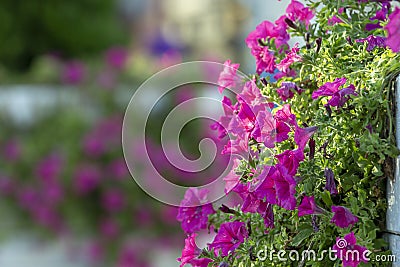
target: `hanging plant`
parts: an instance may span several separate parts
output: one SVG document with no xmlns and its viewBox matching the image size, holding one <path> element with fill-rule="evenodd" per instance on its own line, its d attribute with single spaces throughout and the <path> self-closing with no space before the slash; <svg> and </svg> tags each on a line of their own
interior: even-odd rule
<svg viewBox="0 0 400 267">
<path fill-rule="evenodd" d="M 394 124 L 394 82 L 400 71 L 400 31 L 400 9 L 393 7 L 391 1 L 344 0 L 340 1 L 307 1 L 306 5 L 292 0 L 283 16 L 274 22 L 263 21 L 246 37 L 246 43 L 256 62 L 256 73 L 243 83 L 243 90 L 233 100 L 224 95 L 223 105 L 226 113 L 219 123 L 219 135 L 225 144 L 224 152 L 231 153 L 236 157 L 234 166 L 226 179 L 225 194 L 240 196 L 241 202 L 237 205 L 213 206 L 209 203 L 199 207 L 187 208 L 188 203 L 203 203 L 207 192 L 191 187 L 187 192 L 178 216 L 184 230 L 188 235 L 179 261 L 181 265 L 204 266 L 315 266 L 380 266 L 391 265 L 390 251 L 382 237 L 385 230 L 385 217 L 387 206 L 385 195 L 386 178 L 393 179 L 394 158 L 400 153 L 395 145 Z M 218 83 L 224 87 L 230 87 L 239 66 L 228 61 Z M 196 239 L 199 231 L 208 227 L 216 232 L 209 236 L 210 242 L 202 250 L 196 246 Z M 290 47 L 289 42 L 294 36 L 300 42 Z M 225 89 L 220 87 L 220 93 L 225 94 Z"/>
</svg>

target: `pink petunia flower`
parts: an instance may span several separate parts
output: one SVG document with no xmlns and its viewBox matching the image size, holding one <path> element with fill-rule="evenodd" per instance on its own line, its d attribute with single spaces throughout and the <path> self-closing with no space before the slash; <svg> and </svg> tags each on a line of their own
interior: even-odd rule
<svg viewBox="0 0 400 267">
<path fill-rule="evenodd" d="M 291 1 L 286 10 L 287 15 L 287 19 L 288 18 L 293 21 L 298 21 L 303 22 L 306 26 L 307 30 L 310 23 L 310 21 L 314 16 L 314 15 L 313 11 L 309 8 L 304 6 L 301 2 L 294 0 Z"/>
<path fill-rule="evenodd" d="M 399 52 L 400 50 L 400 8 L 396 7 L 394 11 L 389 17 L 389 21 L 385 28 L 388 32 L 388 36 L 386 41 L 386 45 L 390 47 L 394 52 Z"/>
<path fill-rule="evenodd" d="M 341 238 L 336 238 L 336 242 L 334 246 L 333 245 L 333 250 L 336 251 L 336 256 L 341 259 L 344 267 L 357 267 L 361 262 L 368 263 L 368 260 L 365 254 L 367 250 L 366 248 L 357 244 L 357 240 L 353 232 L 352 232 Z"/>
<path fill-rule="evenodd" d="M 344 207 L 340 206 L 332 206 L 331 208 L 334 215 L 331 220 L 330 222 L 341 228 L 346 228 L 353 225 L 358 222 L 358 218 L 354 215 L 352 214 L 350 210 Z"/>
<path fill-rule="evenodd" d="M 233 89 L 235 87 L 237 78 L 236 73 L 237 75 L 237 71 L 240 66 L 240 64 L 235 63 L 231 64 L 231 60 L 228 60 L 224 62 L 224 70 L 221 72 L 217 83 L 219 85 L 218 89 L 221 94 L 223 92 L 225 88 L 229 88 Z"/>
<path fill-rule="evenodd" d="M 182 256 L 176 259 L 180 262 L 181 262 L 180 267 L 182 267 L 186 265 L 187 264 L 191 264 L 191 262 L 201 254 L 201 250 L 196 244 L 195 239 L 197 235 L 196 233 L 192 233 L 192 234 L 187 236 L 185 240 L 185 245 L 182 251 Z"/>
<path fill-rule="evenodd" d="M 208 190 L 204 189 L 190 188 L 186 192 L 184 198 L 181 203 L 178 211 L 177 220 L 181 222 L 182 229 L 187 233 L 193 233 L 198 231 L 207 227 L 208 219 L 208 215 L 215 213 L 212 204 L 207 202 L 207 198 Z"/>
<path fill-rule="evenodd" d="M 216 251 L 220 252 L 220 255 L 224 257 L 228 255 L 230 252 L 234 252 L 245 240 L 248 236 L 248 232 L 245 226 L 245 223 L 236 221 L 234 222 L 226 222 L 221 225 L 219 230 L 212 243 L 208 244 L 209 249 L 216 249 Z"/>
<path fill-rule="evenodd" d="M 299 51 L 298 44 L 297 42 L 294 47 L 286 54 L 286 56 L 280 63 L 276 65 L 276 68 L 280 71 L 284 73 L 288 73 L 291 65 L 296 62 L 300 62 L 302 59 L 300 55 L 298 55 Z"/>
</svg>

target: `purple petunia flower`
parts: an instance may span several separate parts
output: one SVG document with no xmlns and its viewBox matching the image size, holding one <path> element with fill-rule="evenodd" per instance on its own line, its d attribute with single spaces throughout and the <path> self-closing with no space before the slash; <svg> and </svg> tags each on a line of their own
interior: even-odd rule
<svg viewBox="0 0 400 267">
<path fill-rule="evenodd" d="M 221 94 L 223 92 L 225 88 L 229 88 L 233 89 L 235 87 L 237 78 L 236 75 L 238 69 L 240 65 L 240 64 L 233 63 L 232 65 L 231 60 L 228 60 L 224 62 L 224 70 L 221 72 L 217 83 L 219 85 L 218 89 Z"/>
<path fill-rule="evenodd" d="M 207 227 L 208 219 L 208 215 L 215 213 L 215 212 L 211 203 L 207 203 L 207 198 L 208 190 L 204 189 L 190 188 L 186 191 L 184 198 L 181 203 L 178 211 L 177 220 L 181 222 L 182 229 L 187 233 L 193 233 L 198 231 Z"/>
<path fill-rule="evenodd" d="M 358 218 L 352 214 L 350 210 L 344 207 L 340 206 L 332 206 L 331 208 L 334 215 L 331 220 L 330 222 L 341 228 L 346 228 L 353 225 L 358 222 Z"/>
<path fill-rule="evenodd" d="M 285 100 L 289 99 L 293 98 L 294 94 L 294 92 L 298 92 L 296 93 L 300 94 L 302 93 L 302 89 L 300 89 L 295 83 L 291 82 L 282 82 L 282 83 L 281 87 L 277 89 L 277 92 L 280 97 L 283 101 L 287 101 Z"/>
<path fill-rule="evenodd" d="M 382 9 L 377 11 L 375 16 L 371 17 L 370 19 L 371 21 L 378 20 L 378 22 L 376 23 L 368 23 L 365 28 L 367 31 L 371 31 L 382 27 L 380 24 L 381 21 L 385 21 L 387 18 L 388 13 L 391 5 L 390 4 L 389 2 L 385 1 L 381 1 L 382 3 Z"/>
<path fill-rule="evenodd" d="M 352 84 L 348 87 L 339 90 L 339 87 L 343 86 L 346 82 L 346 78 L 338 78 L 333 82 L 328 82 L 323 85 L 315 91 L 312 94 L 312 99 L 316 99 L 322 96 L 329 96 L 331 97 L 328 101 L 327 105 L 332 106 L 340 107 L 344 105 L 345 102 L 349 99 L 348 95 L 353 95 L 357 96 L 358 95 L 355 91 L 355 87 Z"/>
<path fill-rule="evenodd" d="M 332 170 L 328 168 L 327 167 L 324 171 L 324 173 L 326 180 L 326 184 L 324 188 L 325 190 L 329 191 L 331 195 L 337 195 L 338 193 L 335 181 L 334 174 Z"/>
<path fill-rule="evenodd" d="M 342 238 L 336 238 L 336 242 L 334 246 L 333 245 L 333 250 L 336 251 L 336 256 L 341 259 L 344 267 L 356 267 L 362 262 L 367 263 L 368 260 L 365 254 L 367 250 L 366 248 L 356 244 L 357 242 L 356 238 L 353 231 Z"/>
<path fill-rule="evenodd" d="M 231 252 L 235 251 L 245 240 L 248 236 L 248 232 L 245 226 L 245 223 L 236 221 L 234 222 L 228 222 L 221 224 L 220 228 L 212 243 L 208 244 L 210 249 L 215 249 L 219 252 L 221 256 L 225 257 Z"/>
<path fill-rule="evenodd" d="M 386 45 L 390 47 L 394 52 L 399 52 L 400 50 L 400 8 L 396 7 L 394 11 L 389 17 L 389 21 L 385 28 L 388 32 L 388 36 L 386 41 Z"/>
<path fill-rule="evenodd" d="M 76 191 L 81 194 L 86 194 L 90 192 L 96 188 L 100 182 L 101 176 L 100 172 L 95 166 L 89 165 L 81 165 L 83 166 L 79 166 L 75 173 L 74 178 L 74 186 Z"/>
<path fill-rule="evenodd" d="M 376 47 L 380 47 L 385 48 L 386 46 L 386 38 L 378 36 L 371 35 L 366 38 L 358 39 L 357 38 L 356 42 L 368 42 L 367 51 L 370 52 Z"/>
<path fill-rule="evenodd" d="M 323 210 L 316 205 L 314 198 L 314 196 L 304 196 L 301 203 L 298 207 L 298 215 L 299 217 L 307 215 L 318 214 L 324 213 L 323 212 Z"/>
</svg>

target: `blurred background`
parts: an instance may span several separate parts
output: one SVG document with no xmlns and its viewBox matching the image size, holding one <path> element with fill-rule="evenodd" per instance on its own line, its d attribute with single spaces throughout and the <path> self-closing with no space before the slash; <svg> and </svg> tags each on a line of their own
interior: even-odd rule
<svg viewBox="0 0 400 267">
<path fill-rule="evenodd" d="M 122 153 L 121 142 L 121 128 L 124 111 L 136 88 L 158 70 L 182 62 L 196 60 L 209 60 L 223 63 L 227 59 L 241 63 L 241 70 L 246 73 L 254 72 L 254 62 L 244 43 L 245 36 L 265 19 L 274 20 L 283 14 L 289 1 L 261 0 L 76 0 L 65 1 L 54 0 L 27 1 L 1 0 L 0 6 L 0 267 L 38 266 L 82 267 L 101 266 L 134 267 L 154 266 L 159 267 L 179 266 L 176 261 L 184 244 L 184 235 L 176 219 L 177 209 L 160 203 L 143 193 L 129 175 Z M 156 110 L 150 125 L 150 143 L 157 168 L 182 184 L 188 184 L 186 175 L 172 170 L 160 154 L 159 139 L 160 115 L 177 104 L 193 96 L 194 88 L 182 88 L 166 96 Z M 196 139 L 206 136 L 215 137 L 206 124 L 199 122 L 188 127 L 182 138 L 183 148 L 190 159 L 198 156 Z M 190 183 L 201 182 L 202 177 L 190 177 Z"/>
</svg>

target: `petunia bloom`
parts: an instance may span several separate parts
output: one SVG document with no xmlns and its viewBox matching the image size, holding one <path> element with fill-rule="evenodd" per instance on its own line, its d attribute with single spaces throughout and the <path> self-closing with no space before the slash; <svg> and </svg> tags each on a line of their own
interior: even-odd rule
<svg viewBox="0 0 400 267">
<path fill-rule="evenodd" d="M 198 257 L 201 253 L 201 249 L 196 245 L 195 240 L 197 234 L 195 233 L 190 234 L 185 240 L 185 245 L 182 251 L 182 256 L 176 259 L 180 262 L 181 262 L 180 267 L 182 267 L 186 265 L 191 263 L 191 261 Z"/>
<path fill-rule="evenodd" d="M 296 62 L 300 62 L 302 59 L 300 55 L 298 55 L 299 51 L 298 44 L 297 42 L 294 47 L 287 53 L 285 58 L 278 64 L 276 66 L 277 69 L 284 73 L 288 73 L 289 69 L 292 64 Z"/>
<path fill-rule="evenodd" d="M 366 38 L 358 39 L 357 38 L 356 42 L 368 42 L 367 51 L 370 52 L 376 47 L 380 47 L 385 48 L 386 46 L 386 38 L 378 36 L 371 35 Z"/>
<path fill-rule="evenodd" d="M 361 262 L 368 263 L 368 259 L 365 254 L 367 250 L 366 248 L 357 244 L 357 240 L 353 232 L 352 232 L 341 238 L 336 238 L 336 242 L 334 246 L 333 245 L 333 250 L 336 251 L 336 256 L 341 259 L 344 267 L 357 267 Z"/>
<path fill-rule="evenodd" d="M 358 218 L 354 215 L 352 214 L 350 210 L 344 207 L 340 206 L 332 206 L 331 208 L 334 215 L 331 220 L 330 222 L 341 228 L 346 228 L 353 225 L 358 222 Z"/>
<path fill-rule="evenodd" d="M 281 87 L 277 89 L 277 92 L 280 97 L 283 101 L 287 101 L 285 100 L 289 99 L 293 98 L 294 94 L 294 92 L 298 92 L 296 93 L 301 94 L 303 90 L 298 87 L 295 83 L 291 82 L 282 82 Z"/>
<path fill-rule="evenodd" d="M 326 179 L 326 183 L 324 189 L 330 192 L 331 195 L 337 195 L 338 193 L 335 181 L 334 174 L 332 170 L 328 168 L 326 168 L 324 172 L 325 177 Z"/>
<path fill-rule="evenodd" d="M 303 22 L 306 26 L 307 29 L 309 24 L 310 24 L 310 20 L 314 17 L 314 14 L 312 10 L 307 7 L 304 6 L 301 2 L 294 0 L 292 0 L 290 4 L 288 6 L 286 10 L 287 16 L 290 20 L 295 21 L 299 21 Z"/>
<path fill-rule="evenodd" d="M 394 52 L 399 52 L 400 50 L 400 8 L 396 7 L 394 11 L 389 17 L 389 21 L 385 28 L 388 32 L 388 36 L 386 41 L 386 45 L 390 47 Z"/>
<path fill-rule="evenodd" d="M 343 106 L 345 102 L 349 99 L 348 95 L 353 95 L 357 96 L 358 95 L 355 91 L 355 87 L 352 84 L 348 87 L 339 90 L 339 87 L 343 86 L 346 82 L 346 78 L 338 78 L 333 82 L 327 82 L 312 93 L 312 99 L 316 99 L 322 96 L 330 96 L 330 100 L 329 98 L 327 105 L 330 106 L 334 106 L 339 107 Z"/>
<path fill-rule="evenodd" d="M 237 80 L 236 74 L 240 64 L 235 63 L 231 64 L 231 60 L 228 60 L 224 62 L 224 69 L 220 74 L 219 78 L 217 82 L 219 86 L 218 90 L 221 94 L 223 92 L 225 88 L 229 88 L 233 89 L 235 87 L 236 83 L 236 78 Z"/>
<path fill-rule="evenodd" d="M 184 198 L 181 203 L 178 211 L 177 220 L 181 222 L 182 229 L 187 233 L 193 233 L 198 231 L 207 227 L 208 219 L 208 215 L 209 215 L 215 212 L 211 203 L 207 203 L 207 197 L 208 191 L 205 189 L 189 188 L 186 192 Z"/>
<path fill-rule="evenodd" d="M 248 232 L 246 228 L 245 223 L 236 221 L 234 222 L 226 222 L 221 225 L 219 230 L 212 243 L 208 245 L 210 249 L 215 249 L 219 252 L 221 256 L 226 257 L 230 252 L 234 252 L 245 240 L 248 236 Z"/>
<path fill-rule="evenodd" d="M 286 150 L 282 153 L 278 155 L 275 156 L 278 160 L 280 164 L 284 166 L 288 171 L 289 174 L 293 176 L 296 175 L 298 167 L 299 167 L 299 163 L 304 160 L 304 155 L 303 151 L 302 151 L 298 149 L 294 150 Z"/>
<path fill-rule="evenodd" d="M 301 203 L 298 207 L 298 215 L 299 217 L 307 215 L 320 214 L 323 212 L 322 209 L 317 206 L 314 199 L 314 196 L 304 196 Z"/>
<path fill-rule="evenodd" d="M 297 125 L 295 127 L 295 133 L 294 138 L 295 142 L 297 145 L 299 150 L 302 151 L 303 151 L 305 147 L 312 135 L 316 132 L 318 128 L 315 126 L 304 128 L 302 128 Z"/>
</svg>

